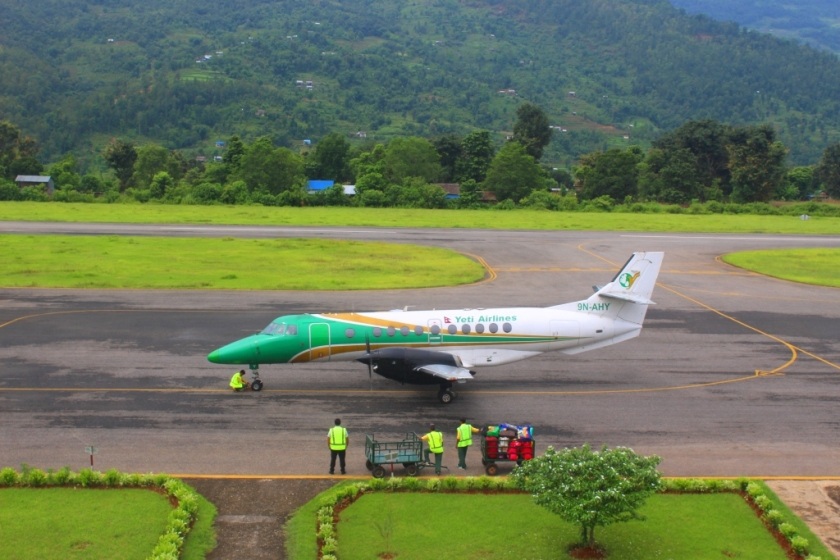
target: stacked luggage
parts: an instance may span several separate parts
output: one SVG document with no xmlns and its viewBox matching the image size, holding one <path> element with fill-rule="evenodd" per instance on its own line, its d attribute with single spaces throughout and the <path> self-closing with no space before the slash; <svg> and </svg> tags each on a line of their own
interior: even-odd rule
<svg viewBox="0 0 840 560">
<path fill-rule="evenodd" d="M 482 453 L 482 460 L 486 473 L 491 476 L 496 475 L 498 471 L 496 462 L 515 462 L 520 465 L 523 461 L 534 459 L 535 443 L 533 437 L 533 427 L 529 425 L 515 425 L 503 423 L 501 424 L 487 426 L 481 441 Z"/>
</svg>

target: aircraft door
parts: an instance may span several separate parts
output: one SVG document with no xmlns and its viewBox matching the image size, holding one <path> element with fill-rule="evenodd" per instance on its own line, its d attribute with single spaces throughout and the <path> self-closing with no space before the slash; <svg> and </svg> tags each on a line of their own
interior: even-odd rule
<svg viewBox="0 0 840 560">
<path fill-rule="evenodd" d="M 442 340 L 442 321 L 439 319 L 431 319 L 427 321 L 427 325 L 429 332 L 429 344 L 433 346 L 441 344 Z"/>
<path fill-rule="evenodd" d="M 331 355 L 330 336 L 330 326 L 326 323 L 314 323 L 309 325 L 309 337 L 310 361 L 319 360 L 329 360 Z"/>
</svg>

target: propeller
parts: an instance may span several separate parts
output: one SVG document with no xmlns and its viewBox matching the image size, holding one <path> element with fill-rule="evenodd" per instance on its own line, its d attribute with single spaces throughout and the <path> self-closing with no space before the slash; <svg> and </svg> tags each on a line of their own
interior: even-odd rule
<svg viewBox="0 0 840 560">
<path fill-rule="evenodd" d="M 370 389 L 372 392 L 372 357 L 369 338 L 369 335 L 366 334 L 366 347 L 368 368 L 369 376 Z"/>
</svg>

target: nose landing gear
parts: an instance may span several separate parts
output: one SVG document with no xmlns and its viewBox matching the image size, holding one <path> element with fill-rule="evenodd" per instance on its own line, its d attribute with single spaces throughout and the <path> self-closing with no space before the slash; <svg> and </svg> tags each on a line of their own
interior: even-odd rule
<svg viewBox="0 0 840 560">
<path fill-rule="evenodd" d="M 263 387 L 263 383 L 259 377 L 258 364 L 250 364 L 250 368 L 252 377 L 252 380 L 250 384 L 252 390 L 256 392 L 261 391 Z"/>
</svg>

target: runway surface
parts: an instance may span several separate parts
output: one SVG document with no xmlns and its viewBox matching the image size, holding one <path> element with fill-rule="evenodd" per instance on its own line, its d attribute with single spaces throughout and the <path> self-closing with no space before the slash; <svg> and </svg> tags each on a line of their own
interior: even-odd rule
<svg viewBox="0 0 840 560">
<path fill-rule="evenodd" d="M 468 287 L 416 290 L 320 292 L 239 292 L 0 289 L 0 466 L 89 467 L 91 446 L 96 469 L 207 475 L 324 475 L 327 469 L 326 431 L 337 416 L 350 431 L 349 474 L 364 475 L 364 433 L 382 440 L 400 439 L 406 431 L 424 432 L 431 420 L 447 435 L 444 465 L 455 468 L 454 431 L 462 415 L 474 423 L 533 423 L 539 452 L 547 447 L 620 445 L 663 457 L 662 472 L 670 476 L 796 476 L 826 478 L 840 475 L 840 291 L 767 278 L 725 265 L 716 258 L 731 251 L 792 247 L 838 247 L 840 237 L 520 231 L 63 224 L 0 222 L 0 232 L 241 237 L 316 237 L 387 241 L 446 247 L 469 254 L 488 265 L 488 280 Z M 448 407 L 437 402 L 434 388 L 408 387 L 374 376 L 371 391 L 366 367 L 354 362 L 261 367 L 266 388 L 260 393 L 231 394 L 226 385 L 234 368 L 207 363 L 206 354 L 225 343 L 262 329 L 276 316 L 300 312 L 549 305 L 587 298 L 594 285 L 607 283 L 634 250 L 665 251 L 665 261 L 641 338 L 571 357 L 557 352 L 509 365 L 480 369 L 474 382 L 457 386 L 458 398 Z M 477 445 L 468 455 L 468 474 L 483 474 Z M 281 276 L 284 263 L 242 263 L 243 274 L 255 266 L 274 267 Z"/>
</svg>

